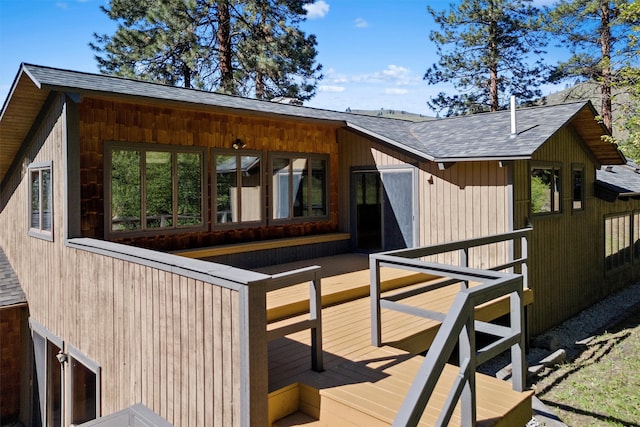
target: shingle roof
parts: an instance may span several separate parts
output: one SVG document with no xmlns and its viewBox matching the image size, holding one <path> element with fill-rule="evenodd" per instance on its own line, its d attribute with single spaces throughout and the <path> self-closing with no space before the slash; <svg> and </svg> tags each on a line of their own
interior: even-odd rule
<svg viewBox="0 0 640 427">
<path fill-rule="evenodd" d="M 517 113 L 518 133 L 511 138 L 510 113 L 506 111 L 419 122 L 339 112 L 270 102 L 123 78 L 58 69 L 28 64 L 23 64 L 0 114 L 0 132 L 4 154 L 0 158 L 0 180 L 4 177 L 12 160 L 31 124 L 25 117 L 34 119 L 50 91 L 59 91 L 87 96 L 96 95 L 113 97 L 151 100 L 155 103 L 181 103 L 230 110 L 244 114 L 276 116 L 309 120 L 325 121 L 361 132 L 422 159 L 443 162 L 493 159 L 502 160 L 528 158 L 558 130 L 569 123 L 574 125 L 599 163 L 622 164 L 622 157 L 612 145 L 601 141 L 600 136 L 606 131 L 592 119 L 596 112 L 588 102 L 519 109 Z M 29 97 L 30 103 L 11 101 L 15 92 L 21 92 L 20 100 Z"/>
<path fill-rule="evenodd" d="M 609 195 L 617 198 L 640 197 L 640 166 L 628 161 L 627 165 L 610 165 L 596 171 L 596 187 L 600 195 Z M 612 198 L 604 196 L 603 198 L 608 199 Z"/>
<path fill-rule="evenodd" d="M 21 287 L 17 277 L 2 248 L 0 248 L 0 307 L 4 307 L 14 305 L 23 304 L 27 302 L 26 297 Z"/>
</svg>

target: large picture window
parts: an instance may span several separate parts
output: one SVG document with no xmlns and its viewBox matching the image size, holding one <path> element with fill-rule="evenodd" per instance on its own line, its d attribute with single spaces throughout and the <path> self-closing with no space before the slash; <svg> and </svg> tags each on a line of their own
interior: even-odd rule
<svg viewBox="0 0 640 427">
<path fill-rule="evenodd" d="M 542 166 L 535 166 L 531 168 L 531 179 L 530 183 L 531 199 L 531 210 L 532 214 L 540 214 L 561 213 L 561 207 L 562 198 L 561 189 L 561 168 L 557 165 L 544 165 Z"/>
<path fill-rule="evenodd" d="M 298 154 L 290 155 L 273 155 L 271 159 L 272 194 L 271 201 L 271 218 L 275 220 L 289 220 L 301 218 L 324 217 L 328 215 L 328 200 L 327 193 L 328 171 L 328 162 L 326 156 L 310 156 Z"/>
<path fill-rule="evenodd" d="M 144 144 L 110 144 L 107 149 L 107 185 L 108 215 L 108 233 L 129 233 L 189 228 L 202 229 L 205 223 L 203 211 L 205 182 L 204 173 L 204 151 L 198 148 L 172 147 Z"/>
<path fill-rule="evenodd" d="M 53 225 L 53 209 L 52 186 L 52 162 L 45 163 L 34 163 L 28 166 L 29 186 L 29 235 L 50 240 L 52 239 Z"/>
<path fill-rule="evenodd" d="M 214 170 L 213 174 L 215 181 L 214 210 L 214 222 L 219 225 L 225 224 L 250 223 L 263 222 L 264 212 L 264 198 L 262 180 L 262 158 L 261 153 L 244 151 L 240 154 L 236 151 L 214 151 L 212 158 Z"/>
</svg>

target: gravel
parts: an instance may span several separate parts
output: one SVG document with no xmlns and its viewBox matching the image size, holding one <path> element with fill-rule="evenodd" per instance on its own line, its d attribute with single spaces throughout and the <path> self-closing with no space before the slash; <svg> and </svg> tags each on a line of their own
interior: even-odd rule
<svg viewBox="0 0 640 427">
<path fill-rule="evenodd" d="M 633 312 L 640 309 L 640 282 L 628 286 L 600 301 L 559 325 L 532 339 L 530 348 L 526 356 L 528 366 L 540 365 L 540 361 L 559 350 L 564 350 L 567 361 L 573 361 L 585 348 L 585 344 L 594 337 L 603 333 L 626 318 Z M 509 351 L 478 367 L 478 371 L 493 376 L 499 376 L 501 372 L 510 362 Z M 535 415 L 533 419 L 525 427 L 549 426 L 554 422 Z M 547 367 L 540 375 L 547 375 L 552 367 Z M 535 383 L 536 379 L 531 373 L 529 381 Z M 560 423 L 554 425 L 564 425 Z"/>
</svg>

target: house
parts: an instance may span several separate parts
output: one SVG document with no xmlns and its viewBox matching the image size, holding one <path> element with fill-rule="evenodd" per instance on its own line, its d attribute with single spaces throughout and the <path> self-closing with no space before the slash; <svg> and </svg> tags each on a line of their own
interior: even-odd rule
<svg viewBox="0 0 640 427">
<path fill-rule="evenodd" d="M 315 269 L 282 274 L 257 271 L 276 264 L 354 252 L 368 253 L 431 246 L 508 233 L 532 226 L 527 246 L 518 252 L 527 259 L 528 285 L 536 299 L 526 310 L 530 334 L 542 332 L 640 275 L 637 250 L 640 212 L 636 191 L 626 191 L 603 166 L 625 169 L 625 160 L 614 146 L 600 139 L 605 130 L 594 120 L 596 113 L 590 103 L 577 103 L 422 122 L 370 117 L 246 99 L 125 79 L 22 64 L 0 115 L 0 246 L 25 295 L 33 352 L 28 352 L 35 369 L 21 368 L 22 384 L 35 383 L 33 392 L 21 391 L 20 415 L 25 424 L 64 425 L 83 423 L 141 403 L 174 425 L 264 425 L 269 387 L 266 294 L 271 289 L 304 281 L 318 282 Z M 435 254 L 436 261 L 486 269 L 508 261 L 513 245 L 508 242 L 471 251 L 467 258 L 455 253 Z M 316 333 L 322 331 L 311 304 L 311 319 L 305 324 Z M 624 170 L 637 183 L 637 173 Z"/>
</svg>

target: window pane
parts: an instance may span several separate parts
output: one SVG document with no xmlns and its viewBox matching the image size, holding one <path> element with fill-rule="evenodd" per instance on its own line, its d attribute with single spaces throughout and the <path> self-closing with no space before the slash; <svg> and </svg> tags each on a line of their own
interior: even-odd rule
<svg viewBox="0 0 640 427">
<path fill-rule="evenodd" d="M 272 186 L 273 190 L 272 213 L 274 219 L 289 218 L 289 202 L 290 198 L 289 181 L 289 159 L 281 158 L 273 158 L 273 167 Z"/>
<path fill-rule="evenodd" d="M 261 170 L 261 164 L 260 157 L 254 156 L 241 156 L 242 171 L 241 206 L 241 221 L 259 221 L 262 219 Z"/>
<path fill-rule="evenodd" d="M 636 260 L 640 259 L 640 212 L 635 212 L 633 216 L 633 228 L 634 232 L 633 241 L 633 247 L 634 259 Z"/>
<path fill-rule="evenodd" d="M 532 213 L 539 213 L 560 212 L 561 201 L 560 194 L 560 170 L 556 168 L 538 168 L 531 171 L 531 209 Z"/>
<path fill-rule="evenodd" d="M 137 230 L 141 228 L 141 185 L 140 162 L 140 153 L 136 151 L 120 150 L 113 150 L 112 155 L 111 196 L 111 205 L 112 231 Z"/>
<path fill-rule="evenodd" d="M 312 207 L 311 216 L 322 216 L 327 215 L 327 209 L 326 202 L 327 198 L 326 189 L 326 179 L 327 175 L 326 166 L 326 161 L 315 159 L 311 161 L 311 172 L 312 180 L 311 184 L 312 198 L 311 196 Z"/>
<path fill-rule="evenodd" d="M 573 200 L 573 209 L 578 210 L 583 208 L 584 193 L 583 182 L 583 169 L 574 169 L 573 172 L 573 196 L 572 194 Z"/>
<path fill-rule="evenodd" d="M 237 221 L 237 167 L 236 156 L 220 155 L 216 156 L 217 196 L 217 222 L 222 223 L 233 222 Z"/>
<path fill-rule="evenodd" d="M 39 170 L 34 170 L 30 172 L 31 190 L 31 211 L 30 226 L 31 228 L 40 229 L 40 174 Z"/>
<path fill-rule="evenodd" d="M 171 153 L 165 152 L 146 152 L 146 167 L 145 171 L 146 185 L 146 228 L 157 228 L 170 227 L 173 225 L 172 216 L 173 208 L 172 185 L 172 172 Z"/>
<path fill-rule="evenodd" d="M 197 153 L 177 153 L 177 160 L 178 201 L 177 226 L 190 226 L 202 224 L 202 200 L 201 187 L 202 167 L 201 154 Z"/>
<path fill-rule="evenodd" d="M 71 400 L 72 398 L 72 418 L 71 423 L 76 424 L 83 423 L 97 418 L 96 408 L 97 392 L 97 383 L 96 374 L 92 371 L 88 369 L 81 363 L 70 356 L 70 362 L 72 381 Z"/>
<path fill-rule="evenodd" d="M 52 231 L 52 199 L 51 176 L 51 170 L 47 168 L 41 170 L 42 194 L 42 229 L 48 231 Z"/>
<path fill-rule="evenodd" d="M 307 159 L 293 159 L 293 190 L 292 194 L 294 195 L 293 206 L 294 217 L 309 216 L 309 187 L 307 165 Z"/>
</svg>

